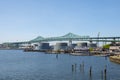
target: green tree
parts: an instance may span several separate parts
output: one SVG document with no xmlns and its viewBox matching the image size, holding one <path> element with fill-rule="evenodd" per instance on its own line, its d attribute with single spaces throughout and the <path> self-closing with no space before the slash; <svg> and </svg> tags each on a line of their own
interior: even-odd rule
<svg viewBox="0 0 120 80">
<path fill-rule="evenodd" d="M 93 48 L 89 48 L 89 51 L 93 51 Z"/>
<path fill-rule="evenodd" d="M 110 48 L 110 44 L 105 44 L 107 45 L 103 45 L 104 50 L 105 49 L 109 49 Z"/>
</svg>

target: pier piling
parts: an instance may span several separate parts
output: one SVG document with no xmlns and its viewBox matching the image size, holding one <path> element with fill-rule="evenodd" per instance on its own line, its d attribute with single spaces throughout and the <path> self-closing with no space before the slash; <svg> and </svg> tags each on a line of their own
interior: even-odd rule
<svg viewBox="0 0 120 80">
<path fill-rule="evenodd" d="M 107 78 L 107 66 L 105 64 L 104 75 L 104 80 L 108 79 Z"/>
<path fill-rule="evenodd" d="M 74 65 L 72 65 L 72 72 L 74 72 Z"/>
<path fill-rule="evenodd" d="M 84 73 L 84 63 L 83 61 L 81 65 L 80 63 L 80 72 Z"/>
<path fill-rule="evenodd" d="M 82 71 L 82 65 L 80 63 L 80 71 Z"/>
<path fill-rule="evenodd" d="M 56 54 L 56 59 L 58 59 L 58 54 Z"/>
<path fill-rule="evenodd" d="M 89 80 L 92 80 L 92 66 L 90 66 L 89 73 Z"/>
<path fill-rule="evenodd" d="M 90 78 L 92 75 L 92 66 L 90 66 L 89 72 Z"/>
<path fill-rule="evenodd" d="M 75 62 L 74 66 L 75 70 L 76 73 L 77 64 Z"/>
</svg>

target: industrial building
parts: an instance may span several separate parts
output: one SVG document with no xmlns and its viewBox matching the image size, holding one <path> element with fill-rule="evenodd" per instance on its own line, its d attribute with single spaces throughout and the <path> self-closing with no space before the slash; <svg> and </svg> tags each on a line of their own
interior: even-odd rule
<svg viewBox="0 0 120 80">
<path fill-rule="evenodd" d="M 39 48 L 39 50 L 49 50 L 50 48 L 49 43 L 40 43 Z"/>
<path fill-rule="evenodd" d="M 56 43 L 56 45 L 54 47 L 54 51 L 59 51 L 57 50 L 63 51 L 67 50 L 68 46 L 68 43 Z"/>
<path fill-rule="evenodd" d="M 77 46 L 80 47 L 88 47 L 88 44 L 85 42 L 80 42 L 82 43 L 77 43 Z"/>
<path fill-rule="evenodd" d="M 90 43 L 89 46 L 89 48 L 97 48 L 97 44 L 95 43 Z"/>
<path fill-rule="evenodd" d="M 74 43 L 75 44 L 71 44 L 71 48 L 73 49 L 78 45 Z"/>
</svg>

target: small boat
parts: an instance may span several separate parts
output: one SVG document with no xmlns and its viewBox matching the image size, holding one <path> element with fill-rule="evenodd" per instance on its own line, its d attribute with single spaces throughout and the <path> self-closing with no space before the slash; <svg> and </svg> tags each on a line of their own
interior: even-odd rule
<svg viewBox="0 0 120 80">
<path fill-rule="evenodd" d="M 89 48 L 87 47 L 75 47 L 74 49 L 74 53 L 70 53 L 73 55 L 86 56 L 90 55 Z"/>
<path fill-rule="evenodd" d="M 71 55 L 78 56 L 89 56 L 89 53 L 70 53 Z"/>
<path fill-rule="evenodd" d="M 74 52 L 79 53 L 83 53 L 86 52 L 84 53 L 89 52 L 89 48 L 87 47 L 75 47 L 74 50 Z"/>
</svg>

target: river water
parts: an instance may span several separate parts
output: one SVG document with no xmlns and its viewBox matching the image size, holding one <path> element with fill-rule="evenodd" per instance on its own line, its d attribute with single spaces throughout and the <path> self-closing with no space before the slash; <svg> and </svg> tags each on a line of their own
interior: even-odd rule
<svg viewBox="0 0 120 80">
<path fill-rule="evenodd" d="M 120 80 L 120 64 L 117 64 L 109 61 L 109 58 L 94 56 L 74 56 L 67 54 L 58 54 L 60 55 L 52 54 L 47 54 L 40 52 L 24 52 L 21 50 L 0 50 L 0 80 Z M 104 69 L 106 69 L 106 76 L 104 73 Z M 91 67 L 91 75 L 90 72 L 90 65 Z M 74 65 L 73 67 L 71 66 Z"/>
</svg>

